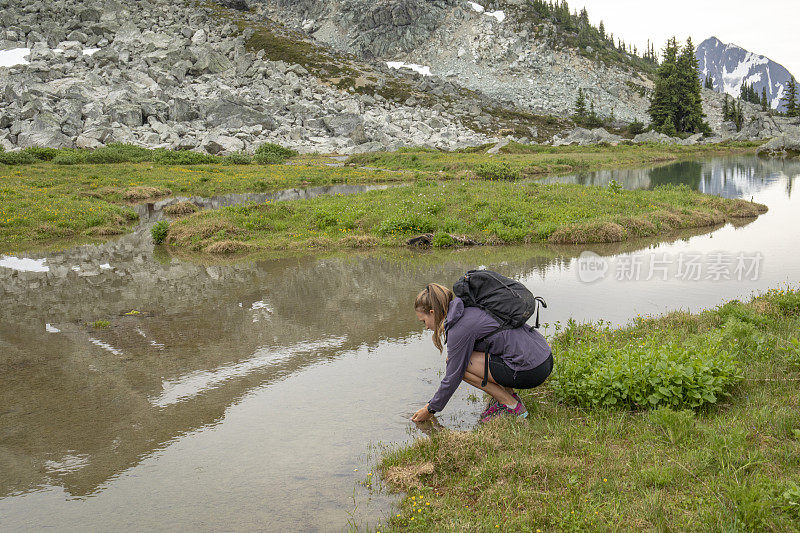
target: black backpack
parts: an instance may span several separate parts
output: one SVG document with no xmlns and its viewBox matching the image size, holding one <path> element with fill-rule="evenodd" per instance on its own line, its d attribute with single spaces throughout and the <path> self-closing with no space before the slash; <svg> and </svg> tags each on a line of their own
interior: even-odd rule
<svg viewBox="0 0 800 533">
<path fill-rule="evenodd" d="M 519 282 L 488 270 L 470 270 L 453 285 L 453 293 L 464 302 L 465 307 L 478 307 L 491 315 L 500 324 L 498 328 L 476 341 L 481 342 L 501 331 L 507 329 L 513 329 L 524 325 L 536 313 L 535 328 L 539 328 L 539 305 L 547 309 L 547 304 L 541 297 L 535 296 L 523 285 Z M 484 379 L 481 386 L 485 386 L 488 378 L 488 353 L 486 353 Z"/>
</svg>

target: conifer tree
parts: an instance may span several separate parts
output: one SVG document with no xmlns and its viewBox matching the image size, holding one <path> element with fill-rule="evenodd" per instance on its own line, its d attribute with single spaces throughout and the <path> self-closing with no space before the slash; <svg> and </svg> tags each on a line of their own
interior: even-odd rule
<svg viewBox="0 0 800 533">
<path fill-rule="evenodd" d="M 714 89 L 713 80 L 711 76 L 707 74 L 705 81 L 705 88 L 708 89 L 712 90 Z"/>
<path fill-rule="evenodd" d="M 695 51 L 691 38 L 688 38 L 686 44 L 683 48 L 677 62 L 676 73 L 678 77 L 678 95 L 676 109 L 673 117 L 677 130 L 681 132 L 707 133 L 711 130 L 705 120 L 705 115 L 702 108 L 701 86 L 699 78 L 698 67 Z"/>
<path fill-rule="evenodd" d="M 579 88 L 578 94 L 575 105 L 575 117 L 579 119 L 585 119 L 587 115 L 586 103 L 585 96 L 581 88 Z"/>
<path fill-rule="evenodd" d="M 766 86 L 765 86 L 763 87 L 762 88 L 762 92 L 760 102 L 762 109 L 762 111 L 769 111 L 770 108 L 768 99 L 767 95 Z"/>
<path fill-rule="evenodd" d="M 599 26 L 598 30 L 601 38 L 604 39 L 606 38 L 605 29 L 603 21 L 601 20 L 599 24 Z"/>
<path fill-rule="evenodd" d="M 787 87 L 786 96 L 780 101 L 785 104 L 786 110 L 786 115 L 792 117 L 799 116 L 800 109 L 798 109 L 797 90 L 797 85 L 793 75 L 787 83 Z"/>
<path fill-rule="evenodd" d="M 700 132 L 707 133 L 711 130 L 706 122 L 702 106 L 701 88 L 695 51 L 691 38 L 688 39 L 685 46 L 680 50 L 674 37 L 668 41 L 664 51 L 664 58 L 657 71 L 657 78 L 650 107 L 648 111 L 654 124 L 665 133 L 674 130 L 678 132 Z M 671 121 L 672 127 L 668 126 Z"/>
<path fill-rule="evenodd" d="M 654 125 L 661 130 L 667 122 L 673 121 L 673 130 L 674 126 L 673 116 L 677 94 L 676 77 L 678 48 L 676 39 L 673 37 L 667 41 L 663 55 L 663 59 L 657 71 L 657 78 L 648 112 Z"/>
<path fill-rule="evenodd" d="M 731 119 L 730 103 L 729 99 L 729 95 L 725 92 L 723 103 L 722 111 L 723 117 L 723 121 L 727 121 Z"/>
</svg>

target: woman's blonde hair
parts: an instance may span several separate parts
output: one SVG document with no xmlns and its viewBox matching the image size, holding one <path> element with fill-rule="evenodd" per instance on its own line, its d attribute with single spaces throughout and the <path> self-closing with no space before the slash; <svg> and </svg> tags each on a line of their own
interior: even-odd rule
<svg viewBox="0 0 800 533">
<path fill-rule="evenodd" d="M 440 352 L 443 351 L 443 344 L 445 321 L 450 303 L 454 297 L 453 292 L 448 288 L 442 285 L 435 283 L 431 283 L 417 295 L 414 306 L 415 310 L 421 311 L 426 314 L 433 310 L 434 318 L 433 343 Z"/>
</svg>

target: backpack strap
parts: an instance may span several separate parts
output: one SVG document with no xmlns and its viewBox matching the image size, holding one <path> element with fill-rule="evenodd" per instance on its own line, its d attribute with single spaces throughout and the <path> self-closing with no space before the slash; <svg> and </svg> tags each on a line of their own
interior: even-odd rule
<svg viewBox="0 0 800 533">
<path fill-rule="evenodd" d="M 539 318 L 539 307 L 540 305 L 545 308 L 547 308 L 547 305 L 545 301 L 542 297 L 537 296 L 533 298 L 536 303 L 536 316 L 534 329 L 538 329 L 540 325 Z"/>
</svg>

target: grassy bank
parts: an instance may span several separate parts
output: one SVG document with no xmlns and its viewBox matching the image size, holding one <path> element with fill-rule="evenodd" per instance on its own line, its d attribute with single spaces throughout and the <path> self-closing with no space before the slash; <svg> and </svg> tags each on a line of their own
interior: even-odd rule
<svg viewBox="0 0 800 533">
<path fill-rule="evenodd" d="M 49 243 L 64 244 L 94 236 L 119 234 L 128 231 L 138 218 L 130 204 L 163 198 L 172 195 L 194 195 L 206 197 L 235 192 L 270 192 L 293 187 L 309 187 L 335 184 L 404 181 L 414 179 L 414 172 L 383 172 L 325 166 L 320 156 L 305 156 L 285 165 L 257 165 L 213 164 L 179 165 L 138 162 L 79 164 L 66 165 L 43 161 L 32 164 L 8 166 L 0 164 L 0 240 L 4 251 L 43 245 Z"/>
<path fill-rule="evenodd" d="M 628 328 L 610 329 L 601 325 L 566 325 L 552 341 L 556 363 L 554 375 L 542 388 L 521 394 L 531 414 L 526 420 L 496 420 L 471 432 L 440 431 L 402 448 L 386 451 L 380 466 L 383 478 L 392 488 L 407 492 L 397 513 L 382 530 L 454 531 L 799 531 L 800 509 L 800 291 L 776 289 L 746 303 L 735 301 L 694 315 L 679 311 L 663 317 L 638 319 Z"/>
<path fill-rule="evenodd" d="M 434 233 L 433 245 L 437 247 L 452 246 L 454 242 L 450 235 L 463 236 L 484 244 L 618 242 L 634 237 L 649 237 L 680 229 L 716 225 L 731 218 L 752 217 L 766 210 L 765 206 L 741 200 L 732 200 L 700 194 L 685 187 L 666 187 L 637 191 L 575 185 L 478 181 L 446 182 L 418 181 L 412 185 L 368 192 L 352 196 L 323 197 L 309 200 L 228 207 L 212 212 L 201 212 L 173 222 L 166 237 L 166 243 L 211 252 L 251 250 L 396 246 L 421 233 Z"/>
<path fill-rule="evenodd" d="M 491 145 L 455 152 L 446 152 L 422 149 L 407 149 L 394 152 L 375 152 L 351 156 L 347 163 L 356 166 L 374 166 L 397 170 L 406 169 L 439 172 L 456 172 L 475 169 L 488 164 L 506 163 L 520 178 L 552 173 L 570 172 L 576 170 L 592 170 L 668 162 L 687 158 L 720 155 L 753 154 L 761 143 L 751 142 L 728 142 L 719 144 L 686 146 L 657 144 L 632 144 L 554 147 L 545 145 L 527 145 L 511 142 L 494 155 L 485 153 Z"/>
<path fill-rule="evenodd" d="M 695 155 L 728 154 L 752 151 L 748 144 L 709 147 L 631 146 L 609 147 L 549 147 L 512 144 L 502 149 L 506 152 L 493 156 L 482 153 L 408 150 L 392 154 L 370 154 L 352 159 L 364 162 L 364 166 L 331 167 L 331 157 L 319 155 L 302 155 L 291 158 L 286 164 L 270 165 L 247 163 L 251 158 L 242 154 L 223 157 L 185 152 L 146 149 L 128 145 L 112 145 L 96 150 L 59 150 L 34 148 L 12 153 L 0 153 L 0 245 L 3 251 L 52 246 L 65 246 L 71 243 L 129 231 L 137 219 L 130 204 L 177 195 L 211 196 L 235 192 L 269 192 L 288 188 L 326 185 L 431 180 L 484 180 L 512 179 L 549 172 L 650 163 Z M 355 234 L 369 238 L 352 241 L 356 245 L 391 244 L 383 232 L 375 233 L 369 225 L 381 222 L 366 220 L 364 226 L 334 228 L 334 220 L 322 221 L 318 218 L 304 221 L 292 231 L 278 231 L 270 245 L 279 248 L 315 237 L 337 240 L 338 236 Z M 473 232 L 481 241 L 522 242 L 525 238 L 508 238 L 508 231 L 518 235 L 522 229 L 502 230 L 503 224 L 512 227 L 520 224 L 501 220 L 498 226 L 467 227 L 460 223 L 445 225 L 443 231 Z M 536 239 L 545 235 L 554 228 L 537 224 Z"/>
</svg>

